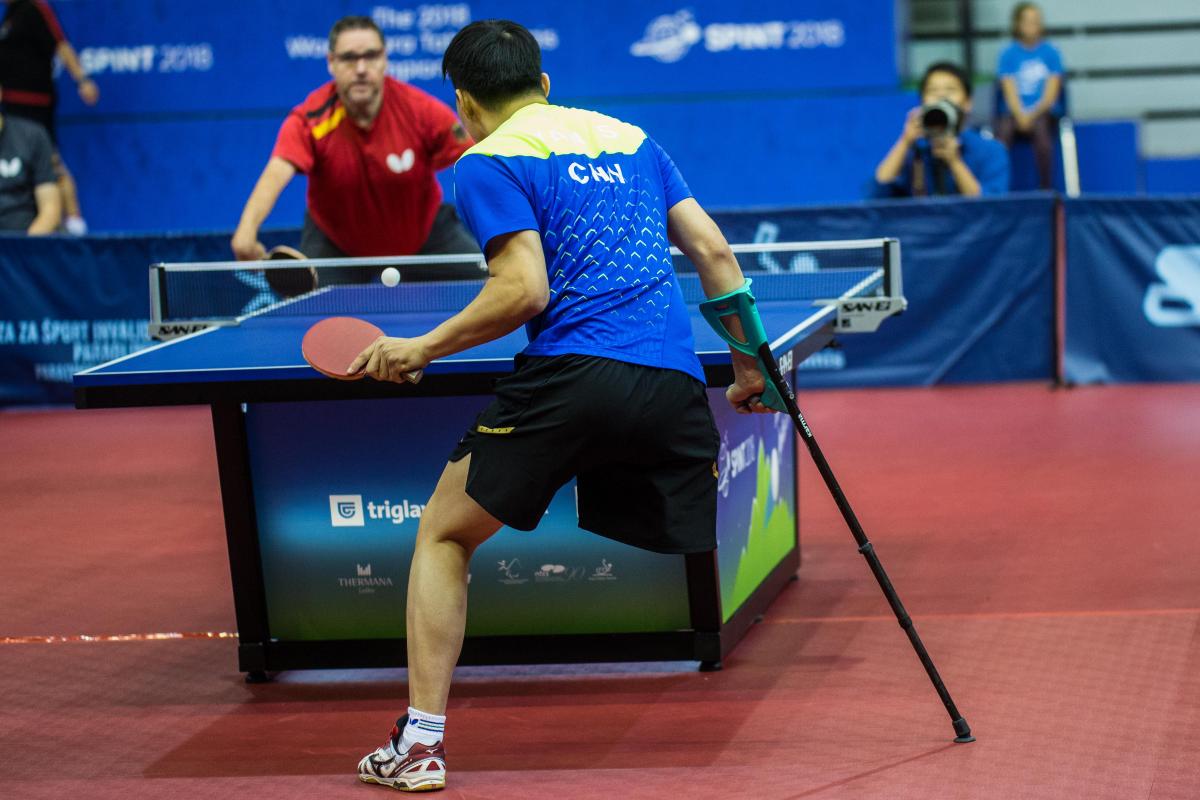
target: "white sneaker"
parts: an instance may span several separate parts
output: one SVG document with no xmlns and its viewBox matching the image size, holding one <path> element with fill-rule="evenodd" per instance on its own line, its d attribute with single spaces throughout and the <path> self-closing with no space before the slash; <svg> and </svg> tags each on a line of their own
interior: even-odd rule
<svg viewBox="0 0 1200 800">
<path fill-rule="evenodd" d="M 377 784 L 408 792 L 434 791 L 444 789 L 446 782 L 445 748 L 440 741 L 433 745 L 414 744 L 408 751 L 400 752 L 401 733 L 407 724 L 407 715 L 399 720 L 384 745 L 362 759 L 358 766 L 359 779 L 364 782 Z"/>
</svg>

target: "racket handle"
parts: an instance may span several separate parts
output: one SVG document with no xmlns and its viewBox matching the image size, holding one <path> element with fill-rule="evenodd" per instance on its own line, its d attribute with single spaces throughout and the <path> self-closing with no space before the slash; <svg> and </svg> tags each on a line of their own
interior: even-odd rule
<svg viewBox="0 0 1200 800">
<path fill-rule="evenodd" d="M 409 383 L 414 384 L 419 383 L 423 376 L 423 370 L 417 370 L 405 373 L 405 378 Z"/>
</svg>

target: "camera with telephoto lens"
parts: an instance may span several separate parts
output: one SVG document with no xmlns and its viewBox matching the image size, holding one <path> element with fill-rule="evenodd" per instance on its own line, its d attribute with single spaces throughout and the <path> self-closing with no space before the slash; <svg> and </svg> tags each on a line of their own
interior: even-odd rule
<svg viewBox="0 0 1200 800">
<path fill-rule="evenodd" d="M 962 120 L 962 113 L 956 105 L 946 99 L 941 99 L 923 106 L 921 110 L 921 121 L 925 137 L 929 139 L 935 139 L 950 135 L 956 135 L 959 131 Z"/>
</svg>

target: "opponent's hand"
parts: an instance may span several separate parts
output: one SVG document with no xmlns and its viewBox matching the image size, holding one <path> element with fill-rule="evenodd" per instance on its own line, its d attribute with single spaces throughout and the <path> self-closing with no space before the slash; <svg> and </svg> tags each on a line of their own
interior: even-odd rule
<svg viewBox="0 0 1200 800">
<path fill-rule="evenodd" d="M 401 383 L 408 382 L 407 374 L 424 369 L 431 360 L 425 348 L 424 342 L 420 338 L 410 339 L 387 337 L 379 337 L 358 355 L 349 368 L 349 372 L 353 373 L 363 369 L 365 374 L 379 380 Z"/>
<path fill-rule="evenodd" d="M 260 260 L 266 258 L 266 249 L 257 238 L 257 232 L 244 230 L 239 228 L 234 234 L 231 240 L 231 248 L 237 260 Z"/>
<path fill-rule="evenodd" d="M 1033 123 L 1035 118 L 1034 115 L 1022 109 L 1017 111 L 1013 115 L 1015 124 L 1018 131 L 1023 133 L 1027 133 L 1032 130 Z"/>
</svg>

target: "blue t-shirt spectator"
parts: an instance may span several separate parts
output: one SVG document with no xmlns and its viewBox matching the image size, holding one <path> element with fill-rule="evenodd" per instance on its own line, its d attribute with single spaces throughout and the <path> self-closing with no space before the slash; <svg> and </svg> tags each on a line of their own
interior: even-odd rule
<svg viewBox="0 0 1200 800">
<path fill-rule="evenodd" d="M 1020 42 L 1014 40 L 1000 53 L 997 70 L 998 78 L 1012 78 L 1015 82 L 1022 105 L 1025 109 L 1033 108 L 1044 93 L 1046 82 L 1051 76 L 1063 74 L 1063 65 L 1061 56 L 1057 48 L 1043 40 L 1031 48 Z M 1061 95 L 1052 112 L 1057 116 L 1062 116 Z M 1001 95 L 1000 101 L 1003 105 L 1007 105 Z M 1000 113 L 1006 113 L 1008 109 L 1002 108 Z"/>
<path fill-rule="evenodd" d="M 928 139 L 919 139 L 911 150 L 903 169 L 893 182 L 884 184 L 872 179 L 867 187 L 867 199 L 880 199 L 932 195 L 956 195 L 961 193 L 948 167 L 933 157 Z M 1009 188 L 1009 160 L 1007 151 L 1003 144 L 976 131 L 967 129 L 959 134 L 961 158 L 979 183 L 982 197 L 1006 194 Z"/>
</svg>

